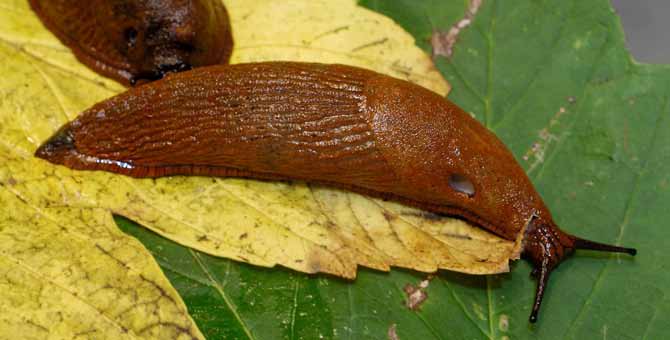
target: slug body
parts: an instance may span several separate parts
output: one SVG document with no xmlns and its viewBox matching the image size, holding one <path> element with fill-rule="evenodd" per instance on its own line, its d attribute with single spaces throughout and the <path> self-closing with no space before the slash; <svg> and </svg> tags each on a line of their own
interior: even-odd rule
<svg viewBox="0 0 670 340">
<path fill-rule="evenodd" d="M 227 63 L 232 51 L 232 38 L 227 11 L 220 0 L 88 0 L 83 2 L 74 0 L 30 0 L 31 6 L 42 21 L 64 44 L 70 47 L 80 61 L 101 74 L 115 79 L 125 85 L 134 85 L 137 80 L 152 80 L 160 78 L 167 72 L 186 70 L 198 66 Z"/>
<path fill-rule="evenodd" d="M 524 254 L 536 265 L 539 284 L 531 321 L 535 320 L 550 271 L 576 248 L 583 248 L 633 253 L 635 250 L 593 243 L 564 233 L 557 227 L 539 195 L 513 156 L 497 137 L 460 108 L 438 95 L 417 85 L 362 69 L 338 65 L 275 62 L 208 67 L 169 76 L 165 79 L 136 88 L 94 106 L 64 127 L 37 150 L 37 156 L 74 169 L 110 171 L 136 177 L 155 177 L 171 175 L 233 176 L 266 179 L 295 179 L 326 184 L 398 201 L 438 213 L 459 216 L 508 240 L 522 242 Z"/>
</svg>

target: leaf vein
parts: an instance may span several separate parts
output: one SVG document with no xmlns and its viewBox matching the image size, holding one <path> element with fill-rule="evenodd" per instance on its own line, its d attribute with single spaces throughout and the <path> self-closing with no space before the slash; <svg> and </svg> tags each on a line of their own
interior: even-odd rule
<svg viewBox="0 0 670 340">
<path fill-rule="evenodd" d="M 39 278 L 68 293 L 75 299 L 81 302 L 97 312 L 100 316 L 118 329 L 121 334 L 125 333 L 124 331 L 124 327 L 111 317 L 96 307 L 68 288 L 59 284 L 52 279 L 29 266 L 19 259 L 13 257 L 8 254 L 3 252 L 0 255 L 6 258 L 31 274 L 35 277 Z M 135 334 L 133 330 L 127 329 L 128 333 L 132 338 L 139 339 L 140 337 Z"/>
<path fill-rule="evenodd" d="M 229 298 L 225 291 L 223 286 L 221 286 L 219 282 L 215 280 L 211 273 L 204 264 L 198 253 L 189 248 L 189 252 L 196 262 L 202 271 L 206 274 L 212 285 L 217 291 L 225 303 L 237 320 L 241 327 L 244 331 L 248 339 L 254 339 L 254 337 L 251 332 L 251 331 L 241 317 L 238 311 L 236 306 Z"/>
<path fill-rule="evenodd" d="M 669 101 L 666 96 L 662 106 L 664 109 L 657 121 L 647 149 L 644 166 L 636 175 L 634 184 L 629 196 L 619 228 L 619 232 L 615 244 L 620 244 L 625 232 L 625 230 L 630 221 L 630 218 L 634 210 L 633 206 L 640 189 L 641 181 L 642 176 L 646 173 L 647 167 L 653 151 L 659 131 L 663 125 L 661 121 L 665 119 L 669 109 L 668 105 Z M 568 338 L 575 330 L 578 322 L 584 315 L 594 296 L 602 282 L 603 278 L 610 267 L 613 259 L 619 254 L 610 253 L 607 262 L 597 276 L 592 288 L 584 302 L 581 306 L 579 311 L 567 330 L 565 338 Z"/>
<path fill-rule="evenodd" d="M 455 301 L 469 321 L 485 336 L 489 339 L 493 340 L 492 334 L 488 334 L 477 322 L 468 311 L 464 304 L 453 288 L 451 286 L 445 279 L 440 281 L 447 287 Z"/>
</svg>

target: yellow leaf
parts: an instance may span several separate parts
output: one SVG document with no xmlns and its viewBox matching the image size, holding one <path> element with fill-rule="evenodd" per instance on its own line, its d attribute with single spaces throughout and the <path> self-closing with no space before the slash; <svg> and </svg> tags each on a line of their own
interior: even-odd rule
<svg viewBox="0 0 670 340">
<path fill-rule="evenodd" d="M 79 337 L 102 339 L 131 339 L 136 338 L 183 339 L 204 338 L 187 312 L 184 304 L 145 249 L 139 242 L 119 231 L 108 212 L 100 209 L 83 209 L 64 207 L 35 206 L 27 203 L 18 192 L 14 192 L 11 181 L 0 184 L 0 200 L 3 209 L 0 221 L 0 316 L 0 326 L 3 336 L 12 335 L 27 339 L 59 338 L 68 339 Z"/>
<path fill-rule="evenodd" d="M 415 44 L 414 38 L 389 18 L 356 5 L 357 0 L 313 0 L 269 1 L 228 0 L 224 2 L 230 11 L 235 44 L 231 63 L 279 60 L 346 64 L 370 69 L 399 78 L 414 82 L 446 96 L 450 88 L 432 62 Z"/>
<path fill-rule="evenodd" d="M 0 70 L 0 198 L 0 308 L 0 329 L 20 330 L 35 329 L 31 336 L 38 338 L 44 329 L 66 339 L 79 332 L 91 331 L 94 338 L 150 337 L 174 338 L 176 334 L 201 337 L 181 301 L 144 248 L 111 225 L 110 212 L 124 215 L 176 242 L 215 255 L 263 266 L 281 265 L 303 272 L 325 272 L 349 278 L 355 277 L 358 264 L 384 271 L 396 266 L 431 272 L 441 268 L 479 274 L 507 271 L 508 260 L 518 254 L 518 246 L 459 220 L 434 216 L 423 211 L 338 190 L 299 183 L 292 184 L 233 179 L 175 177 L 152 180 L 139 180 L 102 172 L 73 171 L 33 158 L 34 149 L 57 129 L 90 105 L 123 91 L 122 87 L 86 68 L 42 26 L 23 0 L 9 0 L 0 4 Z M 317 61 L 356 65 L 413 81 L 444 95 L 450 89 L 428 57 L 414 45 L 413 38 L 388 18 L 357 6 L 354 0 L 322 1 L 309 0 L 275 1 L 226 0 L 235 38 L 234 62 L 273 60 Z"/>
</svg>

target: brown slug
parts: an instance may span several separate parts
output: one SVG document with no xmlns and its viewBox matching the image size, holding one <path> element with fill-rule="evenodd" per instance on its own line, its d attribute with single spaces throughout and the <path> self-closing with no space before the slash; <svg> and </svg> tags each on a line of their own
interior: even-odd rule
<svg viewBox="0 0 670 340">
<path fill-rule="evenodd" d="M 534 264 L 538 284 L 530 321 L 535 323 L 550 272 L 576 248 L 635 254 L 635 249 L 602 244 L 575 237 L 560 230 L 524 171 L 499 139 L 476 120 L 448 100 L 420 86 L 370 71 L 349 66 L 283 62 L 261 63 L 205 67 L 169 76 L 162 80 L 136 88 L 93 106 L 61 129 L 35 152 L 38 157 L 75 169 L 109 171 L 135 177 L 156 177 L 174 175 L 228 176 L 264 179 L 294 179 L 324 184 L 402 202 L 437 213 L 458 216 L 508 240 L 523 242 L 523 254 Z"/>
<path fill-rule="evenodd" d="M 227 63 L 232 51 L 232 38 L 227 11 L 220 0 L 88 0 L 83 2 L 74 0 L 30 0 L 30 5 L 47 28 L 69 47 L 80 61 L 101 74 L 113 78 L 125 85 L 133 85 L 140 80 L 153 80 L 161 78 L 167 72 L 180 71 L 200 66 Z"/>
</svg>

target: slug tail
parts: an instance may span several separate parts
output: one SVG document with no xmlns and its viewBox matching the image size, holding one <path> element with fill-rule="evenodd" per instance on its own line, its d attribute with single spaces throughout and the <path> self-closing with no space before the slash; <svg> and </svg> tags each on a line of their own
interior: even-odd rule
<svg viewBox="0 0 670 340">
<path fill-rule="evenodd" d="M 35 153 L 35 156 L 57 164 L 64 164 L 66 159 L 77 153 L 73 136 L 70 124 L 66 124 L 60 129 L 48 140 L 37 149 Z"/>
<path fill-rule="evenodd" d="M 534 217 L 526 230 L 526 236 L 524 242 L 524 255 L 533 263 L 535 268 L 532 273 L 538 280 L 534 302 L 529 319 L 532 324 L 537 321 L 540 308 L 548 282 L 550 274 L 564 259 L 570 255 L 577 249 L 622 253 L 636 255 L 637 251 L 633 248 L 628 248 L 605 244 L 579 238 L 566 233 L 559 229 L 553 221 L 547 221 L 538 217 Z"/>
</svg>

